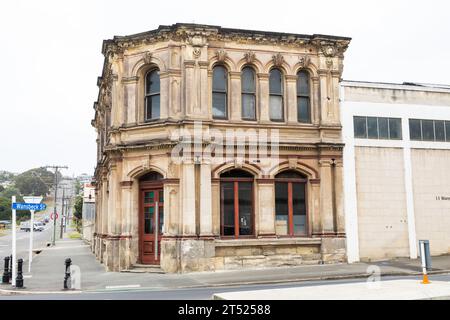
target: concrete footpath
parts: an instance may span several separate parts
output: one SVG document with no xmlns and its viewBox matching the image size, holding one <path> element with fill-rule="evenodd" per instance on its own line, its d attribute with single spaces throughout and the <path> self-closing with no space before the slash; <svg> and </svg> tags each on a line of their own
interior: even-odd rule
<svg viewBox="0 0 450 320">
<path fill-rule="evenodd" d="M 416 280 L 408 280 L 395 280 L 376 282 L 366 282 L 326 285 L 277 289 L 265 290 L 242 291 L 219 293 L 213 295 L 213 300 L 424 300 L 441 299 L 450 300 L 450 282 L 438 281 L 425 285 Z"/>
<path fill-rule="evenodd" d="M 70 257 L 74 265 L 80 267 L 81 281 L 81 291 L 105 291 L 131 289 L 171 289 L 205 287 L 214 287 L 250 284 L 262 284 L 339 279 L 366 278 L 379 271 L 381 276 L 393 276 L 420 275 L 421 268 L 419 260 L 400 259 L 383 262 L 329 265 L 321 265 L 249 270 L 209 272 L 182 274 L 129 273 L 121 272 L 105 272 L 104 268 L 95 258 L 87 244 L 81 240 L 64 239 L 56 242 L 56 247 L 45 248 L 33 258 L 32 273 L 25 275 L 24 283 L 25 289 L 13 291 L 11 285 L 0 285 L 0 294 L 59 293 L 65 293 L 63 286 L 65 267 L 65 259 Z M 440 257 L 433 257 L 433 269 L 429 274 L 445 274 L 450 273 L 450 255 Z"/>
</svg>

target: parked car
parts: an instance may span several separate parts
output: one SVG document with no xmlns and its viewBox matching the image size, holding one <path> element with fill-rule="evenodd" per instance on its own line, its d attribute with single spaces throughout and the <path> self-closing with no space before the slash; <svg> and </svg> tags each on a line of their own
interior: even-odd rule
<svg viewBox="0 0 450 320">
<path fill-rule="evenodd" d="M 34 231 L 37 231 L 42 232 L 45 228 L 44 229 L 44 224 L 41 222 L 35 222 L 34 225 Z"/>
<path fill-rule="evenodd" d="M 24 221 L 26 222 L 21 222 L 20 226 L 20 230 L 23 231 L 28 232 L 32 231 L 30 229 L 30 221 Z M 44 224 L 41 222 L 36 222 L 35 221 L 33 230 L 36 231 L 42 232 L 45 228 L 44 229 Z"/>
<path fill-rule="evenodd" d="M 21 222 L 20 226 L 20 230 L 22 231 L 29 232 L 30 230 L 30 221 L 23 221 L 25 222 Z"/>
</svg>

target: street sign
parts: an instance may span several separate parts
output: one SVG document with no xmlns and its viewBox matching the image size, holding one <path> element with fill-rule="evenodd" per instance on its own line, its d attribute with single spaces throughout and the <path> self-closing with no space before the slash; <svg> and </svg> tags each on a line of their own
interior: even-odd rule
<svg viewBox="0 0 450 320">
<path fill-rule="evenodd" d="M 55 220 L 54 218 L 54 214 L 52 212 L 50 215 L 50 219 L 53 220 Z M 57 220 L 59 216 L 57 212 L 56 214 L 56 221 Z"/>
<path fill-rule="evenodd" d="M 12 205 L 12 209 L 17 210 L 29 210 L 40 211 L 45 210 L 47 206 L 45 204 L 41 203 L 36 204 L 32 203 L 13 203 Z"/>
</svg>

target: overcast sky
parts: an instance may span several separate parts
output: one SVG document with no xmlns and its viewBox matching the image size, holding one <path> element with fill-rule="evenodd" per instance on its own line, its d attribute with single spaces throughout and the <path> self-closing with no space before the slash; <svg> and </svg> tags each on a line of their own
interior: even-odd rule
<svg viewBox="0 0 450 320">
<path fill-rule="evenodd" d="M 337 0 L 248 1 L 242 0 L 212 1 L 89 0 L 28 0 L 0 0 L 0 132 L 1 136 L 0 169 L 18 172 L 34 167 L 57 164 L 70 166 L 65 174 L 93 173 L 96 159 L 95 132 L 90 123 L 94 115 L 92 107 L 99 91 L 95 83 L 101 71 L 103 60 L 101 53 L 102 40 L 111 38 L 115 35 L 126 35 L 155 29 L 160 25 L 168 25 L 179 22 L 220 25 L 225 27 L 308 34 L 327 34 L 353 37 L 346 55 L 343 79 L 391 82 L 409 81 L 450 84 L 450 6 L 446 0 L 411 1 L 401 0 L 353 1 Z"/>
</svg>

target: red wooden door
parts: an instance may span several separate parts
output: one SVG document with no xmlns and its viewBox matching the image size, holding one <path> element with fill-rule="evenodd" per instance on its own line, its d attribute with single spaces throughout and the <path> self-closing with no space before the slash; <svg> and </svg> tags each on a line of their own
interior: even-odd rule
<svg viewBox="0 0 450 320">
<path fill-rule="evenodd" d="M 163 189 L 161 188 L 150 188 L 148 189 L 141 190 L 140 213 L 140 260 L 142 264 L 160 264 L 160 242 L 162 233 L 163 217 L 164 204 Z M 157 211 L 158 213 L 158 229 L 156 226 Z"/>
</svg>

